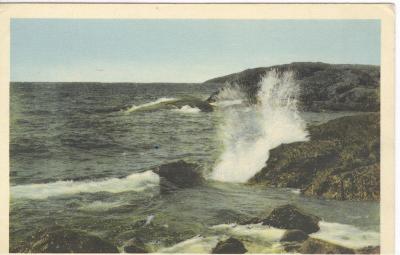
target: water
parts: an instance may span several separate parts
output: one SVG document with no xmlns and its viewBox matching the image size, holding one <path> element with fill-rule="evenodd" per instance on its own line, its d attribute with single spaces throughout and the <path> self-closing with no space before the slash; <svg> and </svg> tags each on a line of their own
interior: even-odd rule
<svg viewBox="0 0 400 255">
<path fill-rule="evenodd" d="M 220 181 L 241 182 L 245 183 L 259 171 L 264 165 L 269 156 L 269 150 L 274 148 L 283 143 L 289 143 L 299 141 L 306 141 L 308 136 L 305 123 L 297 111 L 297 101 L 298 87 L 293 77 L 293 73 L 284 73 L 284 77 L 280 77 L 275 71 L 270 71 L 261 81 L 261 88 L 258 94 L 259 104 L 246 107 L 223 107 L 224 123 L 221 127 L 220 133 L 224 141 L 225 148 L 220 160 L 212 174 L 212 178 Z M 227 95 L 234 102 L 243 102 L 243 96 L 237 93 L 233 93 L 229 90 L 228 94 L 223 92 L 219 95 L 223 102 Z"/>
<path fill-rule="evenodd" d="M 224 159 L 227 152 L 227 140 L 222 134 L 227 121 L 232 120 L 225 107 L 242 107 L 239 112 L 248 110 L 237 97 L 219 103 L 215 112 L 205 113 L 194 107 L 186 106 L 176 109 L 163 107 L 162 103 L 190 96 L 205 99 L 218 88 L 212 85 L 188 84 L 84 84 L 63 83 L 55 84 L 20 84 L 11 84 L 11 107 L 10 176 L 11 194 L 10 217 L 10 251 L 18 252 L 28 245 L 32 235 L 45 226 L 58 225 L 83 230 L 112 242 L 120 248 L 131 238 L 139 236 L 155 252 L 209 252 L 219 239 L 229 235 L 244 239 L 251 252 L 278 252 L 282 249 L 277 241 L 283 231 L 256 225 L 245 228 L 232 225 L 243 217 L 250 217 L 269 212 L 278 205 L 292 203 L 323 218 L 320 232 L 316 233 L 318 237 L 355 247 L 379 243 L 379 203 L 371 202 L 333 201 L 304 197 L 294 190 L 269 188 L 209 179 L 204 186 L 181 190 L 168 195 L 159 195 L 158 177 L 149 170 L 164 163 L 180 159 L 201 164 L 206 176 L 211 177 Z M 301 132 L 303 124 L 327 121 L 332 118 L 355 113 L 330 114 L 296 113 L 295 119 L 299 121 Z M 260 111 L 253 111 L 259 117 Z"/>
</svg>

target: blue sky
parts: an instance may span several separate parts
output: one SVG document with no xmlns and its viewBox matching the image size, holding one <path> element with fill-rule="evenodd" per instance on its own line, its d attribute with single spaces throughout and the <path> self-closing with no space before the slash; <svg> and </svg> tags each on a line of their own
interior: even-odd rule
<svg viewBox="0 0 400 255">
<path fill-rule="evenodd" d="M 380 22 L 376 20 L 113 20 L 51 19 L 13 19 L 11 23 L 11 81 L 89 81 L 112 82 L 198 82 L 250 68 L 301 61 L 320 61 L 329 63 L 380 64 Z"/>
</svg>

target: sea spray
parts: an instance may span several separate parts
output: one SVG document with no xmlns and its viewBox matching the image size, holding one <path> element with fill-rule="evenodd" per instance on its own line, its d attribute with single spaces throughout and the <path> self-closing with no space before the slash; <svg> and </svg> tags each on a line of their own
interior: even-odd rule
<svg viewBox="0 0 400 255">
<path fill-rule="evenodd" d="M 299 87 L 294 78 L 292 72 L 287 72 L 279 73 L 274 69 L 265 75 L 260 82 L 258 91 L 256 104 L 239 107 L 229 107 L 221 108 L 224 120 L 220 127 L 219 132 L 223 142 L 224 150 L 211 174 L 211 178 L 215 180 L 227 182 L 236 182 L 241 183 L 246 182 L 264 167 L 269 155 L 269 151 L 281 144 L 307 140 L 307 133 L 305 123 L 299 115 L 297 109 L 297 99 L 299 92 Z M 242 92 L 233 90 L 238 90 L 239 86 L 233 86 L 231 90 L 224 92 L 230 96 L 229 100 L 246 100 Z"/>
</svg>

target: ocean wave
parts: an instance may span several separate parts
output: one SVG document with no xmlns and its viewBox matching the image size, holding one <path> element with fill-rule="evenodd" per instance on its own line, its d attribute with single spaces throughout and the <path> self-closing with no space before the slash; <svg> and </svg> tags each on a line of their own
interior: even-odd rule
<svg viewBox="0 0 400 255">
<path fill-rule="evenodd" d="M 334 223 L 321 221 L 319 222 L 320 230 L 317 232 L 310 235 L 310 236 L 336 244 L 344 246 L 350 248 L 357 249 L 369 246 L 375 246 L 380 244 L 380 233 L 373 231 L 368 231 L 362 230 L 354 226 L 345 224 L 338 223 Z"/>
<path fill-rule="evenodd" d="M 195 254 L 206 253 L 211 253 L 212 250 L 217 244 L 220 239 L 218 236 L 202 237 L 204 236 L 196 236 L 194 237 L 176 244 L 172 246 L 167 248 L 163 248 L 158 251 L 158 253 L 191 253 Z"/>
<path fill-rule="evenodd" d="M 234 99 L 230 100 L 220 100 L 213 103 L 210 103 L 211 105 L 219 107 L 226 107 L 235 105 L 239 105 L 243 103 L 243 100 L 241 99 Z"/>
<path fill-rule="evenodd" d="M 155 106 L 159 104 L 167 102 L 175 101 L 178 99 L 174 98 L 169 98 L 163 97 L 154 101 L 146 103 L 139 105 L 133 105 L 124 112 L 128 113 L 133 112 L 138 110 L 147 108 Z"/>
<path fill-rule="evenodd" d="M 224 233 L 224 234 L 238 238 L 245 238 L 249 240 L 260 242 L 264 242 L 268 243 L 279 242 L 285 231 L 284 229 L 279 229 L 271 227 L 266 225 L 256 224 L 245 225 L 229 224 L 219 224 L 210 228 L 220 233 Z"/>
<path fill-rule="evenodd" d="M 85 211 L 106 211 L 112 208 L 118 207 L 119 206 L 124 205 L 124 203 L 119 201 L 117 202 L 107 202 L 99 201 L 95 201 L 88 204 L 79 207 L 80 210 Z"/>
<path fill-rule="evenodd" d="M 182 106 L 182 107 L 178 109 L 174 109 L 174 111 L 182 113 L 191 113 L 189 114 L 195 113 L 199 113 L 201 110 L 200 109 L 196 107 L 192 107 L 188 105 L 186 105 Z"/>
<path fill-rule="evenodd" d="M 11 198 L 44 199 L 50 197 L 57 196 L 70 195 L 80 193 L 91 193 L 102 192 L 119 193 L 127 191 L 142 191 L 157 186 L 159 183 L 159 176 L 150 170 L 145 172 L 132 174 L 124 178 L 111 178 L 99 181 L 59 181 L 50 183 L 34 184 L 11 186 Z"/>
<path fill-rule="evenodd" d="M 240 107 L 230 107 L 222 108 L 223 112 L 223 121 L 219 128 L 219 134 L 224 146 L 224 150 L 217 162 L 211 174 L 211 178 L 218 181 L 229 182 L 245 183 L 259 171 L 264 167 L 269 155 L 269 151 L 281 144 L 308 140 L 307 136 L 306 125 L 298 113 L 297 108 L 297 98 L 299 94 L 299 87 L 295 81 L 293 72 L 286 72 L 280 75 L 275 71 L 270 71 L 264 76 L 259 85 L 260 89 L 257 95 L 257 99 L 258 103 L 246 108 Z M 223 100 L 245 100 L 244 95 L 238 90 L 241 86 L 234 86 L 221 92 Z"/>
</svg>

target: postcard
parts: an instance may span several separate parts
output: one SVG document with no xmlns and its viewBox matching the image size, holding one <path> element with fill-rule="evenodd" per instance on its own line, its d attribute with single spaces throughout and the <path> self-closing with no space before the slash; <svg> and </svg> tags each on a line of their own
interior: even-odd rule
<svg viewBox="0 0 400 255">
<path fill-rule="evenodd" d="M 394 254 L 394 12 L 391 4 L 0 4 L 1 160 L 1 186 L 0 248 L 4 253 L 112 253 L 277 254 Z"/>
</svg>

